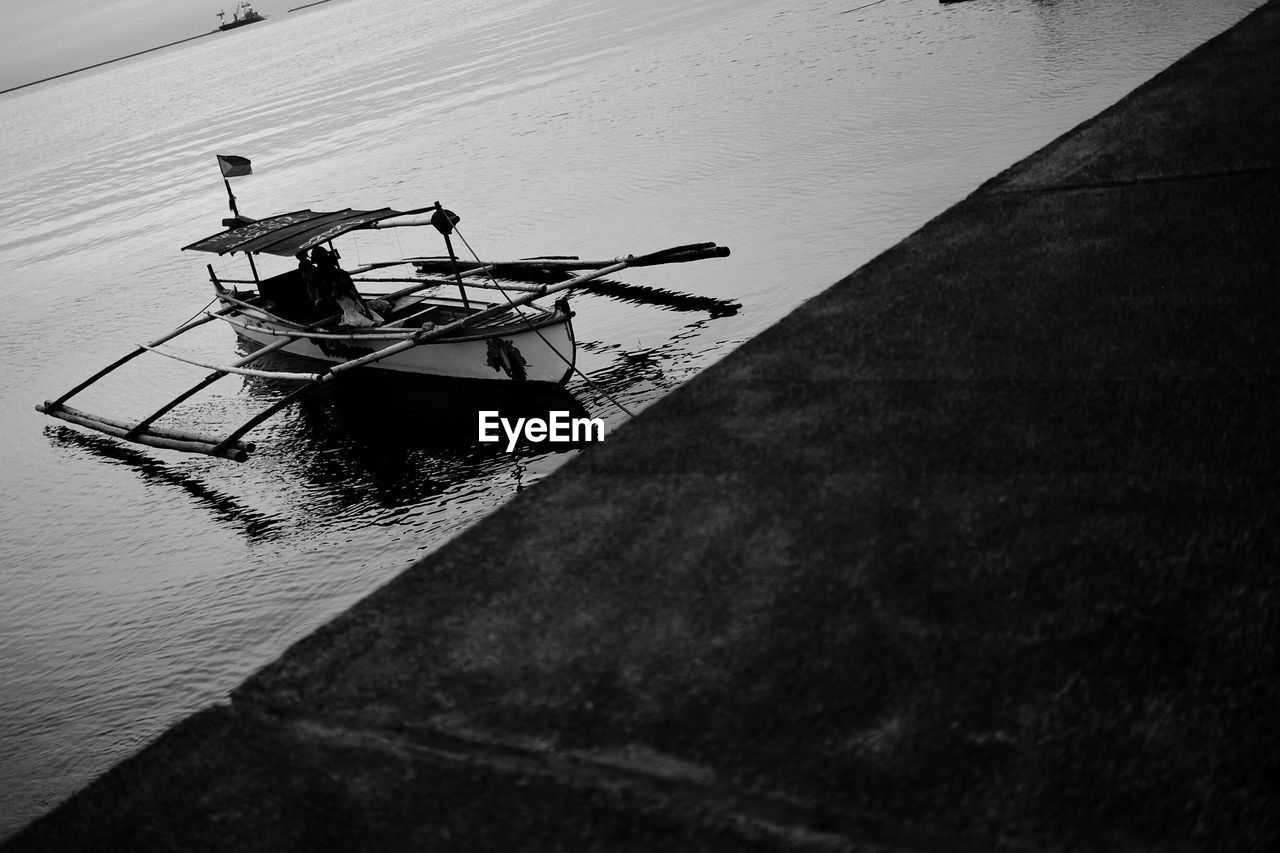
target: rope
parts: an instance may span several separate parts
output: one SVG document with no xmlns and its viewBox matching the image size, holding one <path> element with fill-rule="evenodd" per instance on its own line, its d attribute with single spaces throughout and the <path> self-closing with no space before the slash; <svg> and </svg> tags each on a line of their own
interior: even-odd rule
<svg viewBox="0 0 1280 853">
<path fill-rule="evenodd" d="M 490 269 L 483 264 L 466 239 L 457 228 L 456 222 L 453 229 L 476 263 L 481 266 L 490 282 L 504 297 L 522 320 L 526 321 L 526 326 L 532 331 L 577 375 L 595 391 L 612 403 L 629 417 L 634 418 L 636 414 L 597 384 L 543 336 L 541 332 L 531 324 L 520 310 L 520 306 L 516 306 L 507 291 L 498 284 L 492 274 Z"/>
<path fill-rule="evenodd" d="M 184 325 L 190 322 L 200 315 L 209 313 L 211 308 L 218 299 L 216 296 L 208 302 L 205 306 L 198 310 L 180 325 Z"/>
</svg>

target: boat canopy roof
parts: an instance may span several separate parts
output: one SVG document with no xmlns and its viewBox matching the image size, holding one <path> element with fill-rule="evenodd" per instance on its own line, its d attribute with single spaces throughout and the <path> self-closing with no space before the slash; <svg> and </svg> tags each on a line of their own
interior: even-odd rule
<svg viewBox="0 0 1280 853">
<path fill-rule="evenodd" d="M 434 210 L 430 207 L 406 211 L 384 208 L 376 210 L 361 210 L 347 209 L 331 212 L 319 212 L 304 210 L 281 214 L 231 228 L 187 245 L 183 249 L 227 254 L 236 252 L 265 253 L 283 256 L 293 256 L 353 230 L 374 227 L 380 220 Z"/>
</svg>

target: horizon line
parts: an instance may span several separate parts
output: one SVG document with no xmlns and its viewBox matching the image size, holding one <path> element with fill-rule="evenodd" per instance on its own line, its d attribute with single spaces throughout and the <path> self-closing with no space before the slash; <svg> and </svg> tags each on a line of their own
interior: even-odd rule
<svg viewBox="0 0 1280 853">
<path fill-rule="evenodd" d="M 3 94 L 92 69 L 183 43 L 199 38 L 205 37 L 221 31 L 216 29 L 211 31 L 188 37 L 162 45 L 149 48 L 68 71 L 63 72 L 37 80 L 0 90 L 0 94 Z"/>
</svg>

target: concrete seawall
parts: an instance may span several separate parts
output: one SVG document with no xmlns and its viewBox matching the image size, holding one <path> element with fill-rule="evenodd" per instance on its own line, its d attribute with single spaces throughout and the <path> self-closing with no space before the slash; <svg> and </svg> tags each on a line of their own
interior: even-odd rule
<svg viewBox="0 0 1280 853">
<path fill-rule="evenodd" d="M 1280 760 L 1277 642 L 1280 630 L 1280 65 L 1280 0 L 1274 0 L 1117 104 L 1013 167 L 672 394 L 264 668 L 222 704 L 189 718 L 3 846 L 5 850 L 96 849 L 869 850 L 1264 849 L 1280 840 L 1280 806 L 1267 775 Z"/>
</svg>

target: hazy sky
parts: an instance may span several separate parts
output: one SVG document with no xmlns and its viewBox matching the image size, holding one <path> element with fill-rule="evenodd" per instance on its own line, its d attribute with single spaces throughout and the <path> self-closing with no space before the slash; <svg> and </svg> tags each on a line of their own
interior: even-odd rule
<svg viewBox="0 0 1280 853">
<path fill-rule="evenodd" d="M 230 16 L 239 0 L 0 0 L 0 90 L 210 31 L 218 26 L 217 14 L 221 9 Z M 305 4 L 311 0 L 250 0 L 255 9 L 266 16 L 283 15 L 291 8 Z"/>
</svg>

